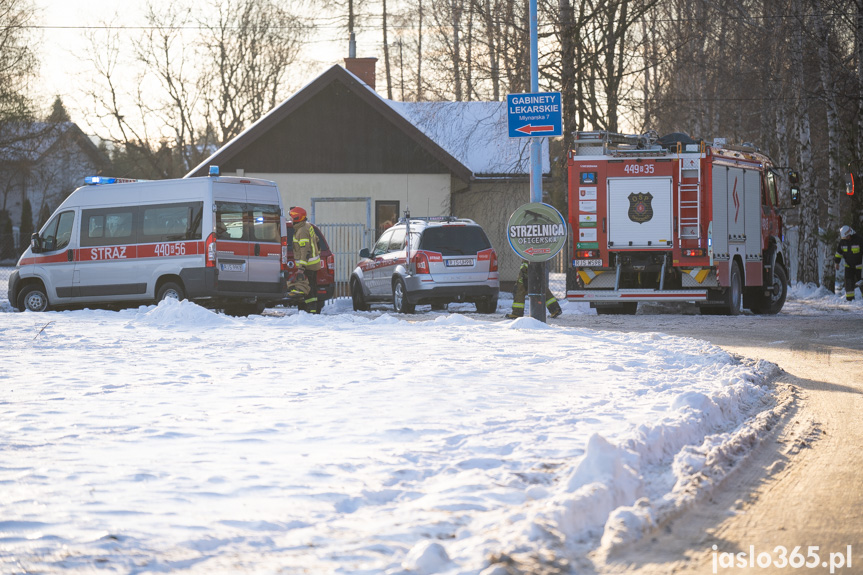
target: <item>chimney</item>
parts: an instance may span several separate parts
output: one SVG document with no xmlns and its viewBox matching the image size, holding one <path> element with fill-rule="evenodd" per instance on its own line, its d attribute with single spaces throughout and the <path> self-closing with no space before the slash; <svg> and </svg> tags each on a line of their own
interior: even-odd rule
<svg viewBox="0 0 863 575">
<path fill-rule="evenodd" d="M 375 71 L 377 58 L 364 58 L 350 57 L 345 59 L 345 68 L 356 76 L 373 90 L 375 90 Z"/>
</svg>

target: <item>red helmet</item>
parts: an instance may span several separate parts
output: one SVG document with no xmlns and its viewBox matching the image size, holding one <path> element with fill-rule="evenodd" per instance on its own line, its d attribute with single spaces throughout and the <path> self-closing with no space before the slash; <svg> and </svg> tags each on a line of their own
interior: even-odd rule
<svg viewBox="0 0 863 575">
<path fill-rule="evenodd" d="M 293 223 L 298 223 L 306 220 L 307 215 L 306 210 L 301 207 L 292 207 L 289 212 L 290 217 Z"/>
</svg>

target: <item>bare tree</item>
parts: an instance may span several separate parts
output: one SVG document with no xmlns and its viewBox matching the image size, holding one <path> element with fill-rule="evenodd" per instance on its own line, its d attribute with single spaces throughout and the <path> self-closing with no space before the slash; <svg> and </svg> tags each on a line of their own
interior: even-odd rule
<svg viewBox="0 0 863 575">
<path fill-rule="evenodd" d="M 308 30 L 300 19 L 282 9 L 279 4 L 270 0 L 223 0 L 216 6 L 216 16 L 201 19 L 197 22 L 206 32 L 201 38 L 203 61 L 215 64 L 208 74 L 204 74 L 197 82 L 197 89 L 214 115 L 218 132 L 216 143 L 221 144 L 236 136 L 248 125 L 276 106 L 284 92 L 285 73 L 298 58 L 301 44 Z"/>
<path fill-rule="evenodd" d="M 33 50 L 34 43 L 30 32 L 34 17 L 33 5 L 29 0 L 0 0 L 0 122 L 28 118 L 33 114 L 33 105 L 28 93 L 29 86 L 38 71 L 38 61 Z"/>
<path fill-rule="evenodd" d="M 190 4 L 177 3 L 157 9 L 151 5 L 147 14 L 148 27 L 142 37 L 134 42 L 134 60 L 138 66 L 133 90 L 123 90 L 120 86 L 129 85 L 117 76 L 130 59 L 115 28 L 91 33 L 89 61 L 102 81 L 91 90 L 93 106 L 105 129 L 104 137 L 115 144 L 115 155 L 119 153 L 132 170 L 145 177 L 168 177 L 181 176 L 276 105 L 287 93 L 285 73 L 298 57 L 301 43 L 309 29 L 304 23 L 271 0 L 213 0 L 209 18 L 192 18 L 202 10 L 192 10 Z"/>
</svg>

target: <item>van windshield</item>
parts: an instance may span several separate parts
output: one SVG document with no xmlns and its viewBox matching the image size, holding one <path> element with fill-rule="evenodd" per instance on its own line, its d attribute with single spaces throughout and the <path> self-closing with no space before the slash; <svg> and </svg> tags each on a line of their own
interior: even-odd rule
<svg viewBox="0 0 863 575">
<path fill-rule="evenodd" d="M 478 226 L 442 226 L 429 228 L 423 232 L 420 249 L 440 253 L 445 256 L 454 255 L 474 254 L 492 247 L 482 228 Z"/>
</svg>

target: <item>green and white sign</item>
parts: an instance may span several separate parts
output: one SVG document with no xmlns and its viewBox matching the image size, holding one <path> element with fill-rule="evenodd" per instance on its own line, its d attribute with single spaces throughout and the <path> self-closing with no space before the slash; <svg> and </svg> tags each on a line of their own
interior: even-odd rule
<svg viewBox="0 0 863 575">
<path fill-rule="evenodd" d="M 566 223 L 562 216 L 553 206 L 542 203 L 530 203 L 521 206 L 511 215 L 507 229 L 507 235 L 512 249 L 522 258 L 531 262 L 544 262 L 554 257 L 564 246 L 568 236 Z"/>
</svg>

